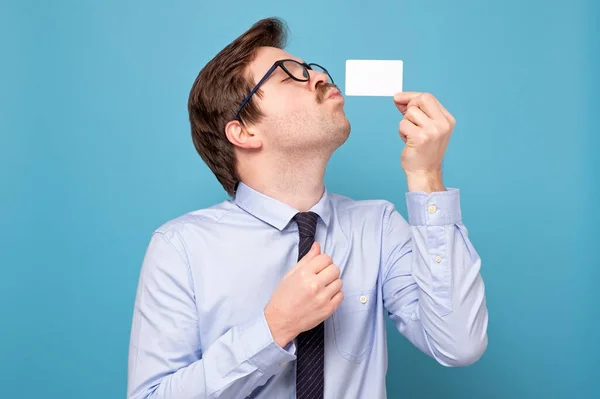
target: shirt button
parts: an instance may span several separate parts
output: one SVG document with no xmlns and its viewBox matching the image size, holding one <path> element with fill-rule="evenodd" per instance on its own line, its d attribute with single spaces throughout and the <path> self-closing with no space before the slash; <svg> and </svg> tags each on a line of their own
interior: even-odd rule
<svg viewBox="0 0 600 399">
<path fill-rule="evenodd" d="M 442 257 L 438 255 L 439 256 L 437 256 L 433 259 L 435 259 L 435 262 L 440 263 L 442 261 Z"/>
<path fill-rule="evenodd" d="M 363 295 L 363 297 L 362 295 L 359 299 L 362 304 L 365 304 L 368 300 L 368 298 L 367 297 Z"/>
<path fill-rule="evenodd" d="M 429 205 L 428 210 L 429 213 L 432 214 L 436 212 L 437 208 L 436 206 L 432 204 L 433 205 Z"/>
</svg>

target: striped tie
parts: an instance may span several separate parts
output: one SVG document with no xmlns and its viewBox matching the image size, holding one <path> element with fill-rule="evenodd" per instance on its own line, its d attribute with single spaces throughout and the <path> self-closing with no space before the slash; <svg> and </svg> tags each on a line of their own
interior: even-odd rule
<svg viewBox="0 0 600 399">
<path fill-rule="evenodd" d="M 323 398 L 324 385 L 324 324 L 322 321 L 318 326 L 308 331 L 303 332 L 297 336 L 297 364 L 296 387 L 296 399 L 319 399 Z M 299 253 L 298 260 L 302 259 L 310 249 L 314 242 L 317 223 L 318 215 L 312 212 L 302 212 L 295 215 L 294 219 L 297 222 L 299 231 Z"/>
</svg>

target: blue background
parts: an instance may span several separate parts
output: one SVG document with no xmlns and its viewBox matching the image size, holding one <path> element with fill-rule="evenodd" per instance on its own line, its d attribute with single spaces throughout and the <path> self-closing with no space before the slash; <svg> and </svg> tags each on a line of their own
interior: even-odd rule
<svg viewBox="0 0 600 399">
<path fill-rule="evenodd" d="M 0 206 L 0 397 L 5 398 L 125 398 L 128 338 L 137 278 L 150 233 L 160 224 L 187 211 L 211 205 L 227 197 L 192 147 L 186 107 L 188 92 L 200 68 L 224 46 L 260 18 L 280 15 L 292 29 L 289 52 L 327 67 L 343 90 L 345 59 L 403 59 L 405 90 L 433 92 L 458 120 L 445 160 L 445 184 L 462 190 L 463 217 L 482 259 L 490 316 L 488 350 L 480 361 L 469 368 L 445 369 L 417 351 L 389 328 L 389 398 L 597 398 L 600 372 L 599 304 L 599 237 L 598 84 L 600 32 L 595 22 L 600 15 L 598 1 L 371 1 L 221 1 L 118 1 L 18 1 L 1 3 L 0 124 Z M 335 154 L 325 177 L 329 190 L 359 199 L 384 198 L 393 201 L 405 215 L 405 179 L 398 160 L 403 144 L 396 133 L 400 117 L 390 98 L 350 97 L 345 108 L 354 128 L 350 140 Z"/>
</svg>

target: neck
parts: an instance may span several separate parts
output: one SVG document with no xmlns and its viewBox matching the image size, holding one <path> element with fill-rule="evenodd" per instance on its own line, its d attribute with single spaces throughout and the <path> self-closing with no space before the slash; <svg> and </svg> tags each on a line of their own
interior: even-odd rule
<svg viewBox="0 0 600 399">
<path fill-rule="evenodd" d="M 241 181 L 253 189 L 303 212 L 307 211 L 320 200 L 324 192 L 324 177 L 327 161 L 322 155 L 316 156 L 309 159 L 305 158 L 291 163 L 289 155 L 262 160 L 264 162 L 240 162 L 238 165 Z"/>
</svg>

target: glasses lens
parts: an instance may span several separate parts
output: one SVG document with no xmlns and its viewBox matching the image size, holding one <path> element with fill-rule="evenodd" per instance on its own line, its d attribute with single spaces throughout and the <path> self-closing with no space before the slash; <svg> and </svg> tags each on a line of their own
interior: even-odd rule
<svg viewBox="0 0 600 399">
<path fill-rule="evenodd" d="M 309 79 L 309 76 L 307 72 L 304 67 L 300 64 L 294 61 L 290 61 L 288 60 L 283 63 L 284 68 L 297 79 L 304 81 Z"/>
</svg>

